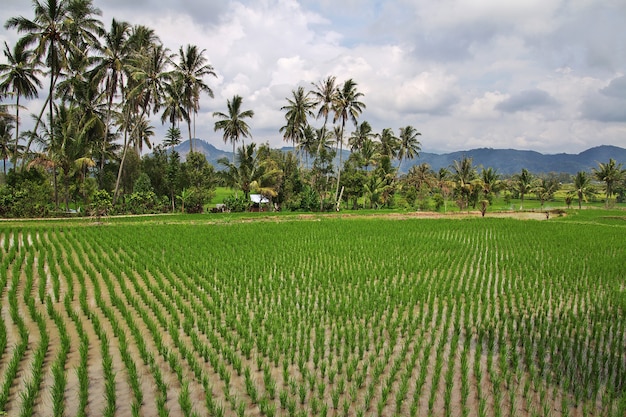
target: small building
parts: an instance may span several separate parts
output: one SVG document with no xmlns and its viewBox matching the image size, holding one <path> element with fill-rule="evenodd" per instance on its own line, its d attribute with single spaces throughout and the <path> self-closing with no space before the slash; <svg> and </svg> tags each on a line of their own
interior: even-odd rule
<svg viewBox="0 0 626 417">
<path fill-rule="evenodd" d="M 267 205 L 270 203 L 269 199 L 261 194 L 250 194 L 250 199 L 252 203 L 251 208 L 250 206 L 250 211 L 255 212 L 259 212 L 264 211 L 263 206 L 264 204 Z"/>
</svg>

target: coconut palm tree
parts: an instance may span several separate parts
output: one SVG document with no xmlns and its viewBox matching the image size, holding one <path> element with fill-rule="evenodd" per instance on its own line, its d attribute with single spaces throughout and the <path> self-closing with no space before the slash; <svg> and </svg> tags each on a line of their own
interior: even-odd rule
<svg viewBox="0 0 626 417">
<path fill-rule="evenodd" d="M 591 181 L 591 178 L 587 172 L 583 171 L 578 171 L 574 178 L 574 191 L 577 196 L 579 209 L 581 209 L 583 199 L 586 203 L 588 197 L 595 195 L 595 191 Z"/>
<path fill-rule="evenodd" d="M 473 182 L 477 177 L 476 169 L 474 167 L 472 158 L 464 156 L 460 161 L 455 160 L 452 165 L 452 179 L 455 183 L 456 191 L 459 197 L 460 206 L 469 207 L 469 200 L 473 190 L 474 185 Z"/>
<path fill-rule="evenodd" d="M 513 176 L 513 188 L 519 193 L 521 202 L 520 205 L 520 210 L 523 210 L 523 206 L 524 200 L 525 195 L 531 191 L 533 186 L 533 176 L 527 169 L 523 168 L 520 173 Z"/>
<path fill-rule="evenodd" d="M 183 81 L 179 74 L 175 73 L 170 73 L 169 81 L 165 83 L 164 90 L 163 112 L 161 118 L 161 122 L 164 124 L 167 120 L 170 124 L 172 129 L 175 128 L 179 128 L 180 121 L 189 121 L 189 114 L 184 103 L 183 90 Z"/>
<path fill-rule="evenodd" d="M 130 76 L 133 81 L 133 88 L 128 92 L 128 96 L 136 100 L 141 109 L 140 119 L 143 115 L 155 114 L 160 110 L 165 94 L 165 89 L 166 81 L 169 77 L 167 70 L 169 59 L 168 49 L 159 43 L 153 45 L 141 54 L 136 54 L 127 68 Z M 141 147 L 135 149 L 139 155 Z M 142 142 L 140 141 L 135 144 L 140 146 Z"/>
<path fill-rule="evenodd" d="M 42 83 L 38 77 L 42 74 L 42 71 L 36 68 L 33 60 L 34 56 L 34 52 L 25 48 L 25 44 L 17 42 L 12 51 L 5 41 L 3 52 L 7 60 L 8 64 L 0 64 L 0 94 L 12 93 L 16 97 L 15 110 L 15 137 L 13 147 L 13 164 L 16 165 L 16 159 L 18 154 L 17 149 L 19 145 L 19 125 L 20 97 L 28 99 L 39 97 L 37 87 L 42 88 Z"/>
<path fill-rule="evenodd" d="M 227 113 L 218 112 L 214 112 L 213 116 L 221 119 L 215 122 L 214 131 L 223 130 L 223 139 L 225 143 L 230 140 L 233 146 L 233 158 L 232 163 L 235 164 L 235 145 L 239 140 L 250 136 L 250 128 L 245 119 L 254 117 L 254 112 L 251 110 L 243 110 L 241 109 L 243 98 L 237 94 L 231 100 L 227 100 Z"/>
<path fill-rule="evenodd" d="M 610 198 L 614 195 L 614 188 L 623 178 L 626 173 L 626 171 L 622 169 L 622 163 L 618 164 L 611 157 L 608 163 L 598 163 L 598 168 L 593 168 L 593 174 L 596 179 L 605 183 L 606 202 L 605 205 L 608 208 Z"/>
<path fill-rule="evenodd" d="M 328 118 L 333 108 L 333 104 L 337 95 L 336 78 L 335 76 L 330 76 L 314 85 L 313 83 L 314 88 L 311 92 L 316 106 L 320 106 L 316 118 L 324 117 L 323 129 L 326 130 Z"/>
<path fill-rule="evenodd" d="M 97 16 L 102 16 L 101 10 L 93 5 L 93 0 L 72 0 L 68 2 L 66 24 L 68 32 L 73 44 L 78 52 L 76 55 L 87 56 L 85 52 L 99 45 L 99 37 L 104 34 L 103 24 Z"/>
<path fill-rule="evenodd" d="M 291 140 L 293 144 L 294 148 L 303 140 L 306 128 L 309 124 L 307 118 L 314 116 L 313 109 L 316 103 L 310 98 L 309 93 L 305 93 L 304 88 L 300 86 L 296 90 L 292 90 L 292 94 L 293 98 L 286 98 L 289 104 L 285 106 L 281 107 L 281 111 L 286 111 L 285 117 L 286 121 L 286 125 L 281 127 L 279 130 L 282 134 L 285 141 Z"/>
<path fill-rule="evenodd" d="M 111 123 L 114 115 L 113 110 L 114 100 L 119 92 L 123 100 L 126 94 L 125 87 L 125 69 L 129 62 L 131 52 L 131 48 L 128 39 L 131 27 L 129 23 L 112 19 L 110 30 L 104 34 L 104 42 L 97 50 L 99 56 L 96 57 L 96 65 L 92 72 L 92 77 L 96 80 L 104 85 L 105 93 L 107 104 L 105 126 L 106 127 L 101 146 L 101 152 L 105 155 L 111 130 Z M 103 173 L 105 161 L 103 157 L 100 162 L 100 172 Z"/>
<path fill-rule="evenodd" d="M 271 196 L 276 195 L 269 191 L 269 189 L 275 189 L 277 180 L 281 173 L 271 164 L 271 160 L 262 158 L 260 152 L 256 152 L 256 143 L 251 143 L 248 145 L 243 145 L 236 150 L 237 155 L 234 162 L 230 162 L 224 157 L 217 161 L 226 168 L 221 173 L 226 183 L 231 187 L 242 190 L 244 194 L 245 201 L 248 201 L 250 193 L 254 188 L 258 189 L 262 189 L 266 196 Z"/>
<path fill-rule="evenodd" d="M 352 152 L 357 152 L 361 150 L 365 141 L 373 139 L 376 135 L 373 133 L 371 125 L 367 121 L 363 121 L 362 123 L 357 126 L 355 131 L 351 135 L 348 140 L 348 143 L 350 147 Z"/>
<path fill-rule="evenodd" d="M 3 172 L 6 177 L 6 162 L 12 155 L 16 148 L 11 144 L 12 136 L 13 125 L 11 119 L 4 117 L 0 117 L 0 156 L 3 161 Z"/>
<path fill-rule="evenodd" d="M 387 157 L 390 161 L 396 157 L 400 149 L 400 139 L 396 136 L 391 128 L 384 128 L 380 134 L 378 134 L 380 152 L 383 157 Z"/>
<path fill-rule="evenodd" d="M 181 45 L 178 56 L 179 62 L 174 64 L 176 70 L 182 81 L 182 95 L 188 116 L 187 120 L 190 145 L 190 151 L 193 152 L 191 121 L 192 111 L 195 116 L 199 109 L 199 101 L 200 93 L 205 92 L 212 98 L 214 97 L 213 90 L 203 81 L 204 77 L 209 76 L 217 77 L 213 67 L 207 63 L 207 59 L 204 55 L 206 49 L 200 50 L 194 45 L 187 45 L 185 50 Z"/>
<path fill-rule="evenodd" d="M 413 126 L 409 125 L 408 126 L 400 128 L 400 135 L 399 133 L 400 145 L 398 151 L 397 156 L 399 160 L 398 168 L 398 172 L 400 172 L 400 166 L 404 158 L 405 159 L 412 159 L 419 157 L 419 153 L 421 150 L 421 144 L 417 138 L 421 133 L 416 130 Z"/>
<path fill-rule="evenodd" d="M 560 184 L 556 178 L 541 178 L 533 183 L 532 191 L 536 193 L 537 197 L 540 201 L 541 208 L 543 209 L 545 201 L 552 199 L 553 195 L 560 188 Z"/>
<path fill-rule="evenodd" d="M 345 129 L 345 125 L 348 120 L 352 121 L 355 127 L 357 126 L 357 119 L 366 107 L 364 103 L 359 100 L 363 97 L 363 93 L 357 91 L 357 83 L 352 79 L 348 79 L 341 87 L 337 89 L 332 105 L 332 109 L 334 113 L 333 123 L 341 119 L 341 127 L 340 134 L 338 138 L 339 150 L 339 164 L 337 178 L 337 188 L 335 198 L 339 204 L 339 192 L 342 163 L 343 140 Z"/>
<path fill-rule="evenodd" d="M 503 184 L 501 179 L 501 175 L 496 170 L 491 167 L 483 168 L 481 172 L 481 183 L 483 187 L 483 193 L 488 200 L 491 200 L 490 196 L 495 193 L 498 193 L 502 188 Z"/>
<path fill-rule="evenodd" d="M 18 41 L 25 50 L 31 45 L 35 45 L 34 52 L 35 59 L 39 62 L 45 55 L 44 62 L 48 69 L 49 81 L 48 97 L 34 130 L 37 132 L 46 104 L 48 107 L 50 127 L 53 123 L 54 115 L 53 106 L 55 85 L 70 53 L 78 50 L 72 42 L 70 30 L 71 26 L 67 24 L 69 19 L 69 0 L 47 0 L 43 2 L 32 0 L 32 5 L 35 17 L 31 20 L 22 16 L 9 18 L 5 24 L 5 29 L 14 28 L 25 35 Z M 54 136 L 54 128 L 49 133 Z"/>
</svg>

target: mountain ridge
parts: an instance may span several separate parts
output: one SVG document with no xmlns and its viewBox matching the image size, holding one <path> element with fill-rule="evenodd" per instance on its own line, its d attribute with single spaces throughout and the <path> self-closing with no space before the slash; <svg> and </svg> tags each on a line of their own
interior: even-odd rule
<svg viewBox="0 0 626 417">
<path fill-rule="evenodd" d="M 579 171 L 591 172 L 592 168 L 597 168 L 598 163 L 606 163 L 611 157 L 618 163 L 626 164 L 626 149 L 611 145 L 600 145 L 585 150 L 577 154 L 560 153 L 554 154 L 543 154 L 537 151 L 527 150 L 484 148 L 478 148 L 441 154 L 429 152 L 421 152 L 418 158 L 403 161 L 401 168 L 405 174 L 411 166 L 428 163 L 433 170 L 437 171 L 441 168 L 449 168 L 455 160 L 459 161 L 464 157 L 472 158 L 475 167 L 490 167 L 497 170 L 499 174 L 508 175 L 520 172 L 524 168 L 535 174 L 548 173 L 552 172 L 574 174 Z M 194 139 L 194 150 L 204 153 L 208 161 L 218 170 L 222 168 L 217 162 L 220 158 L 225 157 L 230 160 L 233 152 L 222 150 L 201 139 Z M 189 151 L 189 141 L 185 141 L 175 147 L 183 160 Z M 292 151 L 294 147 L 284 147 L 280 150 L 285 152 Z M 344 161 L 351 152 L 344 149 Z"/>
</svg>

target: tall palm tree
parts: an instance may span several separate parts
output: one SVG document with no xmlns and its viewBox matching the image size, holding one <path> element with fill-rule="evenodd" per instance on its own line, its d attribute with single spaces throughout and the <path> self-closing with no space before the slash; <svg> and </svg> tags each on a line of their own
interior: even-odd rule
<svg viewBox="0 0 626 417">
<path fill-rule="evenodd" d="M 100 82 L 104 85 L 107 102 L 106 118 L 105 123 L 106 128 L 101 147 L 102 154 L 105 155 L 105 150 L 108 145 L 109 133 L 112 131 L 111 124 L 113 117 L 113 110 L 114 100 L 119 91 L 123 100 L 125 96 L 125 69 L 128 64 L 131 52 L 131 48 L 128 42 L 131 27 L 129 23 L 112 19 L 110 30 L 104 34 L 104 43 L 100 46 L 98 51 L 100 56 L 97 57 L 96 65 L 92 72 L 92 77 Z M 100 172 L 104 173 L 104 158 L 100 162 Z"/>
<path fill-rule="evenodd" d="M 164 87 L 164 94 L 163 111 L 161 121 L 164 124 L 167 120 L 170 124 L 172 129 L 175 128 L 179 128 L 180 121 L 189 121 L 189 114 L 184 103 L 183 90 L 183 79 L 176 73 L 171 73 L 168 81 Z"/>
<path fill-rule="evenodd" d="M 324 117 L 323 129 L 326 130 L 327 121 L 330 114 L 333 109 L 333 104 L 337 95 L 336 78 L 335 76 L 330 76 L 314 85 L 313 83 L 314 88 L 311 92 L 316 106 L 320 106 L 316 118 Z"/>
<path fill-rule="evenodd" d="M 99 37 L 104 34 L 103 24 L 97 16 L 102 16 L 101 10 L 93 5 L 93 0 L 70 0 L 68 4 L 68 10 L 66 24 L 69 34 L 73 44 L 79 52 L 78 55 L 86 56 L 86 52 L 99 46 Z"/>
<path fill-rule="evenodd" d="M 497 170 L 491 167 L 483 168 L 481 172 L 481 181 L 483 188 L 483 192 L 486 197 L 499 192 L 502 188 L 502 184 L 501 177 Z"/>
<path fill-rule="evenodd" d="M 400 138 L 396 137 L 395 134 L 391 128 L 384 128 L 381 133 L 377 135 L 379 142 L 380 152 L 382 156 L 387 157 L 390 161 L 396 157 L 400 149 Z"/>
<path fill-rule="evenodd" d="M 372 130 L 372 128 L 368 121 L 364 121 L 357 126 L 355 131 L 351 135 L 348 140 L 348 143 L 351 149 L 351 151 L 356 152 L 360 151 L 362 149 L 363 145 L 368 139 L 372 140 L 375 136 Z"/>
<path fill-rule="evenodd" d="M 160 44 L 155 44 L 142 54 L 138 54 L 134 56 L 128 68 L 130 76 L 133 81 L 133 88 L 128 92 L 128 96 L 136 99 L 141 109 L 141 116 L 146 115 L 151 113 L 155 114 L 160 110 L 165 94 L 165 89 L 166 81 L 169 77 L 167 70 L 169 59 L 168 49 Z M 136 151 L 141 151 L 137 147 Z"/>
<path fill-rule="evenodd" d="M 213 116 L 221 119 L 215 122 L 214 131 L 223 130 L 223 139 L 225 143 L 230 140 L 233 146 L 233 165 L 235 161 L 235 145 L 240 139 L 250 136 L 250 129 L 245 119 L 254 117 L 254 112 L 251 110 L 242 110 L 241 107 L 243 99 L 240 95 L 235 95 L 231 100 L 227 100 L 227 113 L 218 112 L 214 112 Z"/>
<path fill-rule="evenodd" d="M 473 190 L 473 186 L 472 182 L 477 178 L 477 174 L 471 158 L 465 156 L 459 161 L 455 160 L 452 165 L 452 178 L 456 185 L 456 191 L 464 207 L 469 207 L 469 200 Z"/>
<path fill-rule="evenodd" d="M 245 200 L 248 201 L 250 193 L 254 188 L 261 189 L 266 196 L 275 196 L 275 190 L 280 174 L 270 159 L 262 159 L 262 152 L 256 152 L 256 143 L 251 143 L 248 145 L 243 145 L 237 149 L 235 162 L 229 162 L 227 158 L 222 158 L 217 162 L 227 168 L 220 173 L 228 185 L 234 188 L 242 190 Z"/>
<path fill-rule="evenodd" d="M 357 83 L 352 79 L 348 79 L 341 87 L 337 89 L 332 106 L 334 114 L 334 123 L 341 119 L 341 132 L 338 138 L 339 150 L 339 163 L 337 179 L 337 187 L 335 200 L 339 200 L 339 192 L 342 163 L 343 139 L 347 120 L 351 120 L 356 128 L 358 118 L 366 107 L 364 103 L 359 100 L 363 97 L 363 93 L 357 91 Z"/>
<path fill-rule="evenodd" d="M 520 173 L 513 176 L 513 188 L 519 193 L 521 202 L 520 205 L 520 210 L 524 209 L 523 208 L 524 199 L 525 195 L 531 191 L 533 186 L 533 176 L 527 169 L 523 168 Z"/>
<path fill-rule="evenodd" d="M 587 201 L 587 198 L 592 196 L 595 194 L 591 179 L 587 172 L 583 171 L 578 171 L 574 178 L 574 192 L 577 194 L 579 210 L 582 208 L 582 200 Z"/>
<path fill-rule="evenodd" d="M 380 157 L 379 147 L 377 143 L 372 140 L 372 138 L 366 138 L 363 142 L 359 151 L 365 170 L 368 171 L 369 165 L 375 165 L 377 161 Z"/>
<path fill-rule="evenodd" d="M 195 116 L 199 109 L 199 101 L 200 93 L 205 92 L 213 99 L 214 95 L 212 89 L 203 81 L 204 77 L 209 76 L 217 77 L 213 67 L 207 63 L 207 59 L 204 55 L 206 49 L 200 50 L 194 45 L 187 45 L 185 50 L 181 45 L 178 56 L 180 62 L 174 64 L 177 71 L 182 80 L 183 90 L 183 97 L 188 116 L 187 120 L 190 146 L 190 151 L 193 152 L 191 121 L 192 111 Z"/>
<path fill-rule="evenodd" d="M 17 42 L 12 52 L 5 41 L 3 52 L 8 62 L 7 64 L 0 64 L 0 73 L 2 74 L 0 78 L 0 93 L 6 94 L 10 92 L 16 96 L 15 112 L 15 133 L 13 159 L 13 163 L 15 166 L 17 155 L 17 149 L 19 145 L 19 120 L 20 100 L 21 96 L 27 99 L 39 97 L 37 87 L 42 88 L 42 83 L 38 77 L 42 72 L 35 67 L 33 59 L 34 57 L 34 52 L 25 48 L 25 44 Z"/>
<path fill-rule="evenodd" d="M 398 173 L 400 170 L 400 166 L 403 159 L 412 159 L 419 157 L 419 153 L 421 150 L 421 144 L 417 138 L 421 133 L 416 130 L 413 126 L 409 125 L 408 126 L 400 128 L 400 132 L 399 137 L 400 141 L 400 145 L 397 156 L 399 160 L 398 169 Z"/>
<path fill-rule="evenodd" d="M 296 90 L 292 90 L 292 94 L 293 98 L 286 98 L 289 104 L 285 106 L 281 107 L 281 111 L 286 111 L 285 117 L 286 121 L 286 125 L 281 127 L 279 131 L 284 134 L 283 139 L 292 141 L 294 148 L 303 140 L 305 132 L 308 122 L 307 118 L 314 115 L 313 110 L 315 104 L 310 97 L 308 91 L 306 94 L 303 87 L 299 86 Z"/>
<path fill-rule="evenodd" d="M 593 168 L 593 174 L 596 179 L 605 183 L 606 202 L 604 206 L 608 207 L 609 201 L 614 194 L 614 188 L 624 177 L 626 171 L 622 169 L 622 164 L 617 164 L 614 159 L 610 158 L 608 163 L 598 163 L 598 168 Z"/>
<path fill-rule="evenodd" d="M 21 16 L 9 18 L 5 24 L 5 28 L 15 28 L 20 33 L 26 34 L 17 42 L 22 44 L 25 49 L 32 45 L 35 45 L 34 53 L 37 60 L 45 56 L 45 64 L 49 70 L 49 86 L 48 97 L 44 107 L 48 104 L 50 127 L 53 123 L 54 115 L 53 106 L 55 86 L 67 58 L 71 51 L 76 51 L 76 47 L 72 42 L 68 23 L 70 0 L 47 0 L 43 2 L 32 0 L 32 6 L 34 10 L 34 18 L 31 20 Z M 36 132 L 42 116 L 40 116 L 34 130 Z M 54 129 L 50 129 L 50 134 L 54 136 Z"/>
<path fill-rule="evenodd" d="M 6 162 L 12 155 L 15 150 L 11 143 L 13 126 L 12 121 L 8 118 L 4 117 L 0 117 L 0 156 L 3 161 L 3 171 L 6 176 Z"/>
</svg>

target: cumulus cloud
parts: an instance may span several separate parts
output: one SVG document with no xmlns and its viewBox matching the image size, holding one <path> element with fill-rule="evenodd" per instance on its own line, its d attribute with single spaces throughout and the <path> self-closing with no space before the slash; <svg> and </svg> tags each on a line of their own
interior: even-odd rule
<svg viewBox="0 0 626 417">
<path fill-rule="evenodd" d="M 215 99 L 202 96 L 196 124 L 197 136 L 222 147 L 221 136 L 213 131 L 212 111 L 224 111 L 227 100 L 237 93 L 244 98 L 244 107 L 256 111 L 250 122 L 255 140 L 282 147 L 283 142 L 278 129 L 285 123 L 281 108 L 298 84 L 306 88 L 329 75 L 335 75 L 340 82 L 353 77 L 367 107 L 360 120 L 368 120 L 375 130 L 412 124 L 421 132 L 422 149 L 457 150 L 483 146 L 532 148 L 546 152 L 577 151 L 602 143 L 626 147 L 626 76 L 626 3 L 622 0 L 512 0 L 448 0 L 444 2 L 405 0 L 237 0 L 207 2 L 200 0 L 167 1 L 163 0 L 93 0 L 104 12 L 102 19 L 106 28 L 113 17 L 153 27 L 166 46 L 176 53 L 180 45 L 193 44 L 204 50 L 219 77 L 206 80 L 215 92 Z M 0 21 L 16 15 L 33 16 L 30 2 L 23 0 L 6 0 L 0 10 Z M 0 40 L 13 44 L 20 34 L 0 28 Z M 160 120 L 155 116 L 154 123 L 160 135 Z M 35 114 L 35 102 L 27 103 Z"/>
<path fill-rule="evenodd" d="M 551 106 L 557 104 L 556 100 L 547 92 L 539 89 L 532 89 L 519 92 L 496 104 L 495 108 L 498 110 L 510 113 L 522 111 L 530 111 L 537 108 Z"/>
<path fill-rule="evenodd" d="M 582 113 L 585 118 L 602 122 L 626 122 L 626 76 L 621 76 L 610 81 L 608 85 L 588 95 L 582 105 Z"/>
</svg>

